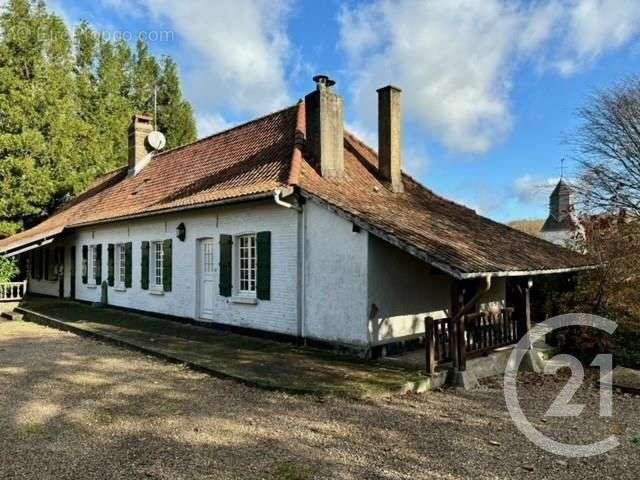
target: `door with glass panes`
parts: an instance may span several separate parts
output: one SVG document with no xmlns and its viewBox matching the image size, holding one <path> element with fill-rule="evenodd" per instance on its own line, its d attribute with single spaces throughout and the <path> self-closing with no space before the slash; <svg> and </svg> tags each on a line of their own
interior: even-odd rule
<svg viewBox="0 0 640 480">
<path fill-rule="evenodd" d="M 214 239 L 204 239 L 200 241 L 199 256 L 199 317 L 207 319 L 213 319 L 213 305 L 216 285 L 215 280 L 214 244 Z"/>
</svg>

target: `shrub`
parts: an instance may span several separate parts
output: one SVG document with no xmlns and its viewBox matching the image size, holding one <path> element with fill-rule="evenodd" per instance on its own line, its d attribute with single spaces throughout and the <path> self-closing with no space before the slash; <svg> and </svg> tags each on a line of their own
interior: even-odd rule
<svg viewBox="0 0 640 480">
<path fill-rule="evenodd" d="M 8 282 L 12 280 L 18 274 L 19 270 L 16 261 L 13 259 L 11 259 L 0 256 L 0 282 Z"/>
</svg>

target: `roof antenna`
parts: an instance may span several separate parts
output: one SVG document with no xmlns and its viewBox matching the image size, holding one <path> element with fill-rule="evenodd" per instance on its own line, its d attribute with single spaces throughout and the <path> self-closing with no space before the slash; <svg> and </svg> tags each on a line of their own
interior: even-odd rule
<svg viewBox="0 0 640 480">
<path fill-rule="evenodd" d="M 156 151 L 162 150 L 166 145 L 166 139 L 165 135 L 158 131 L 157 126 L 157 111 L 158 107 L 157 102 L 157 95 L 158 89 L 157 84 L 154 84 L 153 91 L 154 114 L 153 117 L 153 131 L 149 133 L 146 140 L 151 147 Z"/>
<path fill-rule="evenodd" d="M 561 160 L 561 175 L 560 179 L 561 181 L 564 177 L 564 166 L 565 160 L 563 157 Z"/>
<path fill-rule="evenodd" d="M 154 85 L 154 130 L 157 130 L 157 89 L 158 91 L 157 85 Z"/>
</svg>

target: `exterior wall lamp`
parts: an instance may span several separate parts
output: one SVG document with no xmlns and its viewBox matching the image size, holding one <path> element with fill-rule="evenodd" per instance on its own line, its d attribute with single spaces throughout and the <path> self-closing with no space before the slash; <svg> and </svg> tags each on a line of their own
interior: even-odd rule
<svg viewBox="0 0 640 480">
<path fill-rule="evenodd" d="M 186 237 L 186 227 L 184 223 L 180 223 L 176 229 L 176 236 L 180 241 L 184 241 Z"/>
</svg>

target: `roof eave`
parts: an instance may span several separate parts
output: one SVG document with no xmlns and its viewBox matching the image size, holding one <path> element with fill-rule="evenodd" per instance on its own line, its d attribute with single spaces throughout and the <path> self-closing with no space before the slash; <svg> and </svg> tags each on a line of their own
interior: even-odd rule
<svg viewBox="0 0 640 480">
<path fill-rule="evenodd" d="M 268 191 L 223 199 L 214 201 L 176 207 L 173 207 L 134 214 L 115 217 L 93 221 L 83 222 L 70 224 L 68 228 L 78 228 L 129 220 L 150 217 L 165 214 L 218 206 L 265 199 L 273 197 L 273 189 Z"/>
<path fill-rule="evenodd" d="M 305 197 L 327 208 L 346 220 L 351 222 L 359 227 L 397 247 L 413 256 L 417 257 L 435 268 L 440 270 L 458 280 L 465 280 L 485 277 L 489 276 L 496 277 L 512 277 L 546 275 L 566 273 L 581 271 L 598 268 L 599 267 L 594 265 L 553 269 L 526 270 L 475 272 L 462 272 L 442 262 L 435 259 L 423 251 L 395 236 L 373 225 L 329 202 L 305 190 L 301 189 L 301 194 Z"/>
<path fill-rule="evenodd" d="M 413 256 L 417 257 L 432 266 L 457 279 L 462 279 L 462 273 L 439 261 L 428 255 L 423 251 L 395 236 L 379 228 L 374 226 L 355 215 L 351 214 L 327 201 L 305 190 L 300 189 L 302 196 L 328 209 L 344 219 L 351 222 L 359 227 L 397 247 Z"/>
<path fill-rule="evenodd" d="M 64 228 L 54 233 L 49 232 L 47 235 L 40 236 L 28 241 L 23 242 L 19 242 L 6 248 L 0 248 L 0 255 L 7 257 L 11 257 L 23 253 L 32 249 L 41 247 L 50 243 L 58 236 L 64 232 Z"/>
<path fill-rule="evenodd" d="M 572 267 L 552 269 L 525 270 L 482 272 L 461 273 L 459 278 L 464 280 L 471 279 L 480 278 L 488 276 L 497 277 L 518 277 L 529 276 L 548 275 L 568 273 L 597 269 L 599 265 L 587 265 L 589 266 Z"/>
</svg>

